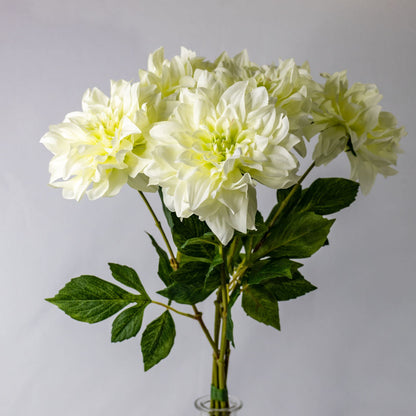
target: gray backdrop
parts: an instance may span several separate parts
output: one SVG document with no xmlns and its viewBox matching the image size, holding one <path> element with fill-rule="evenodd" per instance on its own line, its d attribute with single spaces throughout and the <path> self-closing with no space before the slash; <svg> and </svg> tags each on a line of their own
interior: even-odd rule
<svg viewBox="0 0 416 416">
<path fill-rule="evenodd" d="M 108 261 L 134 266 L 150 291 L 162 288 L 156 277 L 156 257 L 144 231 L 157 232 L 137 193 L 127 187 L 115 198 L 76 202 L 62 199 L 60 192 L 47 186 L 50 155 L 38 142 L 50 124 L 60 123 L 67 112 L 79 109 L 82 92 L 94 85 L 109 93 L 109 79 L 137 79 L 137 69 L 146 67 L 148 53 L 163 45 L 169 58 L 178 53 L 181 44 L 213 60 L 223 49 L 233 55 L 246 47 L 253 62 L 268 63 L 293 56 L 299 64 L 308 59 L 314 76 L 347 68 L 350 81 L 376 82 L 384 96 L 383 107 L 395 114 L 408 131 L 398 165 L 399 174 L 386 180 L 380 176 L 369 196 L 360 196 L 352 207 L 339 214 L 330 235 L 331 245 L 306 261 L 302 272 L 320 289 L 300 299 L 281 304 L 282 332 L 255 322 L 239 310 L 234 313 L 237 349 L 232 352 L 230 390 L 245 401 L 244 415 L 321 416 L 410 416 L 416 414 L 416 335 L 414 258 L 416 149 L 414 127 L 416 8 L 415 0 L 294 0 L 290 1 L 186 0 L 104 0 L 100 1 L 2 0 L 0 23 L 2 149 L 0 183 L 1 199 L 0 414 L 6 416 L 193 415 L 193 399 L 208 392 L 210 373 L 210 349 L 195 322 L 177 317 L 177 339 L 170 356 L 147 373 L 143 372 L 138 338 L 115 344 L 110 343 L 111 320 L 93 326 L 76 322 L 42 299 L 53 296 L 71 277 L 91 273 L 109 279 Z M 316 172 L 319 176 L 349 175 L 348 164 L 342 159 Z M 261 191 L 260 206 L 265 213 L 273 200 L 273 192 Z M 151 306 L 144 317 L 147 323 L 161 311 Z"/>
</svg>

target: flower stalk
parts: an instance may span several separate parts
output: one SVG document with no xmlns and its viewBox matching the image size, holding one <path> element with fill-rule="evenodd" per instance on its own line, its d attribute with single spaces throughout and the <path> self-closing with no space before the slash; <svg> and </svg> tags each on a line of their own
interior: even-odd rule
<svg viewBox="0 0 416 416">
<path fill-rule="evenodd" d="M 159 231 L 164 241 L 170 255 L 170 262 L 173 270 L 177 270 L 179 266 L 175 256 L 172 249 L 171 245 L 168 239 L 158 218 L 150 204 L 148 200 L 142 191 L 138 191 L 139 194 L 143 200 L 150 213 L 154 220 L 155 224 Z"/>
</svg>

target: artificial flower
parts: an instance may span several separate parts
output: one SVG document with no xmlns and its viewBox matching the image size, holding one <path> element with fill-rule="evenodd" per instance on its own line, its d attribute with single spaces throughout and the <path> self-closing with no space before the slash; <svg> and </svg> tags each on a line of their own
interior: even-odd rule
<svg viewBox="0 0 416 416">
<path fill-rule="evenodd" d="M 174 100 L 181 87 L 191 87 L 195 85 L 195 81 L 193 76 L 196 69 L 211 69 L 215 66 L 203 58 L 198 56 L 194 52 L 182 47 L 180 55 L 169 60 L 164 58 L 164 48 L 161 47 L 149 55 L 148 62 L 148 70 L 139 70 L 140 81 L 142 85 L 153 85 L 160 92 L 162 97 L 168 97 L 172 95 Z"/>
<path fill-rule="evenodd" d="M 54 155 L 49 166 L 51 185 L 63 189 L 63 198 L 80 200 L 85 193 L 92 200 L 104 196 L 115 196 L 128 180 L 132 180 L 131 185 L 141 190 L 155 190 L 148 187 L 147 178 L 143 175 L 140 155 L 146 148 L 145 140 L 141 130 L 146 124 L 146 118 L 140 110 L 140 94 L 147 98 L 151 95 L 149 90 L 141 89 L 138 83 L 134 85 L 122 80 L 111 83 L 111 98 L 107 96 L 97 88 L 86 90 L 82 100 L 82 112 L 75 112 L 69 113 L 61 124 L 51 126 L 49 131 L 42 137 L 41 141 Z"/>
<path fill-rule="evenodd" d="M 327 164 L 345 150 L 351 163 L 351 179 L 359 180 L 363 193 L 368 193 L 373 185 L 377 174 L 388 176 L 395 174 L 396 170 L 390 165 L 396 165 L 397 155 L 400 151 L 399 141 L 406 133 L 404 129 L 397 126 L 397 121 L 392 114 L 382 111 L 379 103 L 382 97 L 377 88 L 374 84 L 355 83 L 349 88 L 345 70 L 331 75 L 323 74 L 327 79 L 325 85 L 319 90 L 315 90 L 313 114 L 313 123 L 309 127 L 306 134 L 309 138 L 319 133 L 318 142 L 312 155 L 316 165 Z"/>
<path fill-rule="evenodd" d="M 194 214 L 207 224 L 224 245 L 230 240 L 235 230 L 245 233 L 254 227 L 256 208 L 255 180 L 271 188 L 289 187 L 296 180 L 297 160 L 290 151 L 299 140 L 289 133 L 289 121 L 285 114 L 277 110 L 264 87 L 257 87 L 254 80 L 240 81 L 227 88 L 216 74 L 201 70 L 195 75 L 198 80 L 195 89 L 182 88 L 178 97 L 179 104 L 167 121 L 158 123 L 149 131 L 153 142 L 153 161 L 144 169 L 150 184 L 162 186 L 166 206 L 180 217 L 187 217 Z"/>
<path fill-rule="evenodd" d="M 227 79 L 229 86 L 239 80 L 246 80 L 254 78 L 258 86 L 264 86 L 277 107 L 281 110 L 285 112 L 289 120 L 289 124 L 290 132 L 298 137 L 299 141 L 295 148 L 302 157 L 306 156 L 306 148 L 302 139 L 303 135 L 303 127 L 310 125 L 310 112 L 312 100 L 312 95 L 318 85 L 312 80 L 308 63 L 306 62 L 301 66 L 297 66 L 293 59 L 280 60 L 278 65 L 266 65 L 258 66 L 250 61 L 246 49 L 232 58 L 226 53 L 221 54 L 215 62 L 216 67 L 213 71 L 222 73 L 223 78 Z"/>
</svg>

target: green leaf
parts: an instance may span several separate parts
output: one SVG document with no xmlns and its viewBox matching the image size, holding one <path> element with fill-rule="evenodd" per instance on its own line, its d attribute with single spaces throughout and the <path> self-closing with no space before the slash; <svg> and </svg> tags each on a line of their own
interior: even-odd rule
<svg viewBox="0 0 416 416">
<path fill-rule="evenodd" d="M 154 246 L 159 257 L 158 271 L 158 275 L 165 285 L 169 286 L 172 282 L 170 275 L 172 273 L 172 269 L 169 258 L 167 254 L 158 244 L 151 234 L 148 233 L 153 245 Z"/>
<path fill-rule="evenodd" d="M 202 237 L 205 234 L 210 232 L 210 230 L 206 224 L 206 223 L 198 219 L 197 215 L 193 215 L 187 218 L 183 218 L 181 221 L 175 214 L 173 214 L 174 222 L 173 231 L 173 235 L 174 241 L 178 248 L 182 247 L 187 241 L 187 240 L 198 237 Z"/>
<path fill-rule="evenodd" d="M 331 214 L 349 206 L 355 199 L 359 188 L 359 184 L 353 181 L 342 178 L 321 178 L 314 181 L 311 186 L 303 191 L 301 200 L 299 204 L 299 209 L 303 211 L 314 211 L 316 214 L 325 215 Z"/>
<path fill-rule="evenodd" d="M 279 330 L 280 330 L 279 310 L 276 298 L 264 287 L 260 285 L 250 285 L 245 288 L 243 292 L 242 302 L 242 306 L 247 315 L 258 321 L 271 326 Z"/>
<path fill-rule="evenodd" d="M 216 289 L 209 290 L 204 288 L 199 280 L 199 282 L 176 282 L 164 289 L 157 292 L 159 294 L 165 297 L 178 303 L 192 305 L 201 302 L 207 298 Z"/>
<path fill-rule="evenodd" d="M 141 301 L 137 301 L 137 305 L 131 307 L 121 312 L 116 318 L 113 322 L 112 327 L 112 331 L 111 342 L 120 342 L 130 338 L 136 336 L 140 329 L 141 328 L 144 311 L 147 305 L 151 303 L 146 297 Z"/>
<path fill-rule="evenodd" d="M 195 261 L 180 265 L 178 270 L 172 272 L 171 277 L 173 282 L 177 282 L 188 283 L 194 281 L 199 281 L 203 288 L 203 283 L 206 275 L 210 267 L 209 263 Z"/>
<path fill-rule="evenodd" d="M 298 269 L 302 264 L 293 261 L 287 258 L 271 258 L 255 262 L 253 266 L 246 272 L 244 282 L 251 284 L 256 284 L 260 283 L 265 280 L 277 277 L 286 277 L 290 279 L 292 278 L 292 272 Z"/>
<path fill-rule="evenodd" d="M 327 238 L 330 228 L 335 220 L 328 220 L 312 212 L 295 212 L 288 216 L 282 221 L 278 221 L 272 228 L 269 236 L 260 248 L 255 254 L 255 258 L 260 258 L 268 255 L 278 258 L 284 257 L 295 258 L 304 258 L 310 256 L 323 246 Z"/>
<path fill-rule="evenodd" d="M 205 289 L 201 287 L 200 282 L 192 282 L 188 283 L 180 282 L 176 282 L 164 289 L 157 292 L 159 294 L 165 297 L 178 303 L 192 305 L 200 302 L 206 299 L 212 292 Z"/>
<path fill-rule="evenodd" d="M 210 266 L 208 263 L 198 262 L 192 262 L 181 265 L 179 269 L 171 274 L 174 283 L 157 293 L 168 298 L 169 299 L 182 304 L 189 304 L 191 305 L 203 301 L 214 291 L 216 287 L 205 287 L 205 279 Z"/>
<path fill-rule="evenodd" d="M 211 258 L 197 257 L 189 256 L 178 251 L 177 258 L 177 259 L 181 266 L 187 263 L 194 262 L 202 262 L 206 263 L 211 264 L 212 260 Z"/>
<path fill-rule="evenodd" d="M 114 278 L 114 279 L 127 286 L 135 289 L 141 294 L 147 298 L 150 299 L 145 290 L 135 270 L 127 266 L 113 263 L 109 263 L 110 269 Z"/>
<path fill-rule="evenodd" d="M 183 245 L 180 248 L 182 251 L 188 247 L 192 245 L 202 245 L 207 244 L 217 246 L 221 245 L 220 244 L 217 239 L 215 235 L 211 232 L 208 232 L 203 235 L 199 237 L 195 237 L 187 239 Z"/>
<path fill-rule="evenodd" d="M 73 279 L 62 288 L 54 298 L 45 299 L 57 306 L 72 318 L 83 322 L 94 323 L 101 321 L 111 316 L 119 311 L 129 304 L 136 301 L 138 297 L 113 284 L 94 276 L 84 275 Z"/>
<path fill-rule="evenodd" d="M 174 322 L 169 311 L 165 311 L 160 317 L 150 323 L 143 333 L 141 341 L 141 347 L 144 365 L 144 370 L 147 371 L 166 357 L 169 353 L 174 343 L 175 336 L 176 334 Z"/>
<path fill-rule="evenodd" d="M 221 254 L 217 253 L 212 262 L 209 266 L 205 279 L 204 284 L 205 289 L 210 290 L 214 290 L 220 286 L 221 282 L 221 267 L 220 267 L 223 263 L 223 258 Z"/>
<path fill-rule="evenodd" d="M 204 231 L 205 228 L 200 228 L 200 224 L 206 224 L 199 221 L 195 215 L 187 219 L 184 219 L 180 227 L 182 228 L 185 222 L 185 226 L 191 226 L 187 229 L 181 229 L 181 234 L 175 234 L 179 227 L 177 224 L 173 229 L 173 236 L 175 245 L 178 245 L 178 249 L 181 254 L 196 258 L 205 259 L 209 261 L 212 260 L 220 243 L 212 232 L 206 232 L 202 235 L 193 237 L 192 233 Z M 189 237 L 185 238 L 187 234 Z M 180 247 L 179 244 L 183 244 Z"/>
<path fill-rule="evenodd" d="M 299 272 L 295 272 L 292 279 L 289 279 L 285 277 L 278 277 L 264 283 L 264 287 L 279 301 L 284 301 L 291 300 L 317 289 L 316 287 L 306 280 L 303 277 Z"/>
</svg>

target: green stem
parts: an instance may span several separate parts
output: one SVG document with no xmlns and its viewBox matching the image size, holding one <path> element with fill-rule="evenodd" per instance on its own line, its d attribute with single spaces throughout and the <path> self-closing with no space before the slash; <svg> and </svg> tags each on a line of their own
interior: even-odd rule
<svg viewBox="0 0 416 416">
<path fill-rule="evenodd" d="M 225 248 L 221 247 L 221 253 L 223 257 L 224 262 L 221 268 L 221 285 L 222 315 L 221 337 L 220 350 L 220 355 L 218 361 L 218 373 L 219 389 L 226 390 L 226 362 L 228 361 L 227 352 L 227 341 L 226 337 L 227 325 L 228 301 L 228 291 L 226 273 L 226 259 Z M 228 399 L 221 401 L 221 408 L 228 407 Z"/>
<path fill-rule="evenodd" d="M 280 205 L 279 208 L 276 212 L 269 225 L 269 229 L 273 226 L 279 216 L 297 190 L 300 186 L 303 181 L 311 171 L 315 165 L 315 162 L 313 162 L 298 181 L 292 189 L 288 196 L 285 199 Z"/>
<path fill-rule="evenodd" d="M 230 245 L 226 258 L 226 269 L 227 273 L 228 273 L 232 272 L 233 266 L 233 262 L 235 254 L 235 252 L 237 248 L 237 244 L 240 238 L 240 237 L 236 235 L 233 239 Z"/>
<path fill-rule="evenodd" d="M 156 215 L 149 202 L 142 191 L 138 191 L 144 202 L 151 214 L 154 220 L 156 226 L 159 230 L 162 237 L 165 243 L 170 255 L 170 262 L 173 270 L 177 270 L 179 266 L 169 241 L 157 216 Z"/>
<path fill-rule="evenodd" d="M 219 352 L 216 344 L 212 338 L 202 318 L 202 314 L 197 308 L 195 305 L 192 305 L 193 311 L 194 309 L 195 314 L 194 318 L 198 321 L 205 335 L 213 349 L 213 352 L 216 357 L 218 357 Z"/>
<path fill-rule="evenodd" d="M 215 307 L 214 328 L 214 342 L 218 351 L 220 331 L 221 325 L 221 291 L 220 288 L 217 292 L 217 297 L 214 303 Z M 213 354 L 212 371 L 212 379 L 211 384 L 217 388 L 219 387 L 218 374 L 218 364 L 217 360 L 219 359 L 219 352 L 217 355 Z M 211 409 L 219 409 L 219 402 L 211 398 Z"/>
<path fill-rule="evenodd" d="M 198 320 L 198 316 L 196 315 L 189 314 L 184 312 L 182 312 L 170 306 L 160 302 L 152 300 L 151 302 L 160 306 L 164 307 L 169 310 L 186 317 L 191 318 L 195 320 Z"/>
</svg>

